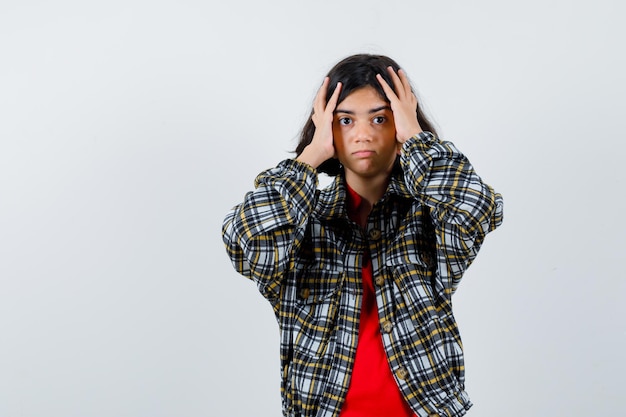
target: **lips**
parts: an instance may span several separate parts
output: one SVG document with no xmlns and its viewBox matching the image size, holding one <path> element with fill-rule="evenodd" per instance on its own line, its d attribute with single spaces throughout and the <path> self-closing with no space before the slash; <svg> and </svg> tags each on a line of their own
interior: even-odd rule
<svg viewBox="0 0 626 417">
<path fill-rule="evenodd" d="M 352 153 L 352 155 L 356 157 L 368 157 L 374 154 L 376 152 L 369 150 L 359 150 Z"/>
</svg>

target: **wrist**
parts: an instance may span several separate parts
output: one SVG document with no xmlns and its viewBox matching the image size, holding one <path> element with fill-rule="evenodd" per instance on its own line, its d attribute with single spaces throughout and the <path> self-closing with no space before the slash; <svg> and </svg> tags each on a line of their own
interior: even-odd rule
<svg viewBox="0 0 626 417">
<path fill-rule="evenodd" d="M 296 160 L 307 164 L 316 169 L 325 161 L 332 157 L 333 155 L 329 156 L 325 156 L 322 152 L 320 152 L 313 148 L 311 144 L 305 148 L 302 152 L 296 159 Z"/>
<path fill-rule="evenodd" d="M 417 127 L 410 130 L 408 130 L 404 133 L 400 134 L 400 132 L 397 136 L 397 140 L 402 144 L 403 144 L 410 139 L 419 135 L 423 132 L 421 128 Z"/>
</svg>

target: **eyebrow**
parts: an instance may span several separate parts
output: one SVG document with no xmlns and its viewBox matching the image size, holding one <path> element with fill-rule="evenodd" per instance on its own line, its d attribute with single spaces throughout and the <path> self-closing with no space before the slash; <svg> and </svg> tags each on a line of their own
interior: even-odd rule
<svg viewBox="0 0 626 417">
<path fill-rule="evenodd" d="M 390 110 L 391 112 L 391 107 L 388 105 L 385 105 L 371 109 L 368 113 L 371 114 L 376 113 L 383 110 Z M 334 114 L 341 113 L 349 114 L 350 115 L 354 115 L 355 113 L 354 111 L 338 109 L 334 110 Z"/>
</svg>

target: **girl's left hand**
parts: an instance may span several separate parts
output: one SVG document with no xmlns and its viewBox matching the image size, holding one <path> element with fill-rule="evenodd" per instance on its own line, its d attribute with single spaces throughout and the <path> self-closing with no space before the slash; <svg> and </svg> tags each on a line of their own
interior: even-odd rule
<svg viewBox="0 0 626 417">
<path fill-rule="evenodd" d="M 410 138 L 423 131 L 417 119 L 417 99 L 411 88 L 408 78 L 403 70 L 399 69 L 397 74 L 390 65 L 388 69 L 389 74 L 393 81 L 394 86 L 397 93 L 390 87 L 380 74 L 377 74 L 377 79 L 381 85 L 390 103 L 394 118 L 396 131 L 396 138 L 399 143 L 404 143 Z"/>
</svg>

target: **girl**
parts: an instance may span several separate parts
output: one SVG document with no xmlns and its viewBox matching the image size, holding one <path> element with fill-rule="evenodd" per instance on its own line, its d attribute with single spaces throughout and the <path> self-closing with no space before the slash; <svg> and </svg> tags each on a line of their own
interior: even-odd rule
<svg viewBox="0 0 626 417">
<path fill-rule="evenodd" d="M 462 416 L 472 405 L 464 389 L 464 366 L 461 342 L 450 300 L 465 270 L 475 258 L 486 234 L 502 223 L 502 197 L 482 181 L 468 161 L 451 142 L 441 141 L 422 111 L 406 75 L 396 62 L 386 56 L 356 55 L 342 60 L 328 74 L 314 100 L 312 113 L 304 127 L 295 158 L 285 160 L 256 177 L 255 188 L 226 217 L 222 229 L 225 246 L 236 270 L 256 283 L 260 292 L 272 304 L 280 328 L 283 414 L 287 416 Z M 317 176 L 320 171 L 336 177 L 326 189 L 317 190 Z"/>
</svg>

